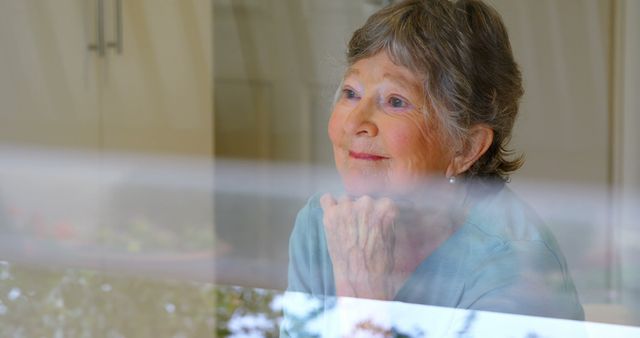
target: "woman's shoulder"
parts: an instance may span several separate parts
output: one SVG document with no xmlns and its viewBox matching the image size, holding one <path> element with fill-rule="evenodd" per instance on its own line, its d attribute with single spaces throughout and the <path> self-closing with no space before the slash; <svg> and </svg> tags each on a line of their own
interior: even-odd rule
<svg viewBox="0 0 640 338">
<path fill-rule="evenodd" d="M 524 201 L 505 184 L 501 187 L 483 196 L 476 197 L 467 217 L 466 223 L 486 235 L 502 242 L 523 241 L 553 241 L 552 235 L 541 218 L 532 207 Z"/>
<path fill-rule="evenodd" d="M 472 209 L 464 227 L 466 248 L 474 254 L 469 262 L 465 283 L 466 287 L 465 306 L 499 311 L 577 319 L 583 318 L 583 313 L 564 257 L 552 233 L 533 209 L 516 195 L 512 190 L 505 186 L 493 194 L 482 197 Z M 536 287 L 540 299 L 521 296 Z"/>
<path fill-rule="evenodd" d="M 477 252 L 482 252 L 486 254 L 475 257 L 479 260 L 477 265 L 482 266 L 480 261 L 485 260 L 504 272 L 526 271 L 524 264 L 547 272 L 554 271 L 566 282 L 570 282 L 570 278 L 567 273 L 567 265 L 563 254 L 553 234 L 538 214 L 509 188 L 505 185 L 501 190 L 482 199 L 474 206 L 464 226 L 467 234 L 467 243 Z M 514 266 L 506 269 L 501 268 L 512 265 Z"/>
<path fill-rule="evenodd" d="M 320 203 L 321 193 L 316 193 L 310 197 L 298 213 L 294 224 L 294 228 L 291 235 L 291 239 L 299 239 L 302 237 L 310 237 L 308 236 L 316 237 L 320 234 L 319 232 L 322 219 L 323 213 Z"/>
<path fill-rule="evenodd" d="M 478 200 L 469 213 L 464 227 L 468 243 L 480 252 L 485 252 L 489 257 L 505 254 L 510 257 L 515 257 L 519 253 L 527 256 L 527 261 L 532 262 L 536 260 L 542 260 L 553 265 L 562 270 L 566 270 L 566 262 L 554 235 L 534 209 L 530 206 L 505 185 L 499 190 Z"/>
</svg>

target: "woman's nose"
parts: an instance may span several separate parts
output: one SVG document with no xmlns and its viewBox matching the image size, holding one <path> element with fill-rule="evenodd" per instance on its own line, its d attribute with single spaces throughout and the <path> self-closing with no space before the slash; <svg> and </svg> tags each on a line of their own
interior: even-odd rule
<svg viewBox="0 0 640 338">
<path fill-rule="evenodd" d="M 378 128 L 373 119 L 375 113 L 376 105 L 372 100 L 361 99 L 358 103 L 349 113 L 347 119 L 345 122 L 345 128 L 347 132 L 353 135 L 375 137 L 378 133 Z"/>
</svg>

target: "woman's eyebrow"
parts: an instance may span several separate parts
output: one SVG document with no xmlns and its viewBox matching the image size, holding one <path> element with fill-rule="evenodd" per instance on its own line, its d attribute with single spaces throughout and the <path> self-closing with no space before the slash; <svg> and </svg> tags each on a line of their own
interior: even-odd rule
<svg viewBox="0 0 640 338">
<path fill-rule="evenodd" d="M 359 75 L 360 73 L 360 71 L 358 69 L 350 67 L 351 68 L 348 68 L 344 75 L 344 78 L 346 78 L 352 75 Z"/>
<path fill-rule="evenodd" d="M 405 76 L 401 74 L 392 73 L 388 72 L 383 73 L 383 78 L 399 84 L 403 84 L 403 85 L 408 83 L 413 85 L 413 81 Z"/>
<path fill-rule="evenodd" d="M 391 82 L 394 84 L 411 91 L 420 91 L 422 86 L 413 79 L 401 74 L 393 72 L 386 72 L 382 74 L 382 78 Z M 358 76 L 362 74 L 361 69 L 351 67 L 346 70 L 343 79 L 345 79 L 351 76 Z"/>
<path fill-rule="evenodd" d="M 401 74 L 385 72 L 383 75 L 383 78 L 390 81 L 395 84 L 400 86 L 406 89 L 414 91 L 415 90 L 420 91 L 420 84 L 414 80 L 407 77 Z"/>
</svg>

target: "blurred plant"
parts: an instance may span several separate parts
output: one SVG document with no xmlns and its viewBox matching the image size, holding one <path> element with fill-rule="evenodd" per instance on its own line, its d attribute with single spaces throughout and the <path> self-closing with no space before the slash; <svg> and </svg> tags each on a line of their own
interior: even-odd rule
<svg viewBox="0 0 640 338">
<path fill-rule="evenodd" d="M 425 337 L 425 333 L 418 329 L 411 333 L 404 332 L 394 327 L 387 328 L 380 324 L 376 323 L 370 319 L 368 320 L 362 321 L 356 324 L 349 336 L 350 337 L 369 337 L 390 338 L 394 338 Z"/>
<path fill-rule="evenodd" d="M 203 337 L 212 336 L 215 328 L 215 292 L 212 284 L 153 280 L 136 277 L 110 276 L 91 271 L 70 269 L 59 271 L 21 267 L 2 262 L 0 266 L 0 337 Z"/>
<path fill-rule="evenodd" d="M 113 276 L 87 270 L 58 270 L 19 266 L 0 260 L 0 337 L 217 337 L 240 336 L 277 337 L 281 311 L 277 304 L 281 293 L 275 291 L 227 286 L 214 286 L 214 284 L 150 279 L 130 276 Z"/>
<path fill-rule="evenodd" d="M 268 337 L 278 337 L 279 333 L 278 329 L 282 317 L 281 308 L 277 305 L 282 293 L 269 290 L 237 287 L 233 286 L 220 286 L 216 288 L 216 296 L 217 300 L 216 309 L 216 316 L 217 322 L 216 332 L 218 337 L 237 336 Z"/>
</svg>

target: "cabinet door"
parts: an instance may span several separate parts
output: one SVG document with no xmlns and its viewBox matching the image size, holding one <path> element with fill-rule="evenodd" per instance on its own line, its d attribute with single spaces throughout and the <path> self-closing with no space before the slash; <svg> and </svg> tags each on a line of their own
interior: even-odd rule
<svg viewBox="0 0 640 338">
<path fill-rule="evenodd" d="M 0 145 L 10 144 L 55 147 L 66 147 L 96 149 L 99 143 L 97 93 L 95 78 L 97 58 L 95 53 L 86 47 L 95 41 L 95 4 L 79 0 L 22 0 L 18 1 L 0 1 L 0 98 Z"/>
<path fill-rule="evenodd" d="M 101 93 L 103 113 L 101 128 L 103 148 L 108 151 L 117 151 L 189 155 L 211 155 L 213 147 L 211 59 L 212 40 L 211 35 L 211 6 L 209 0 L 135 0 L 121 1 L 121 8 L 117 9 L 117 0 L 105 1 L 105 28 L 108 47 Z M 118 42 L 118 25 L 122 30 L 121 52 L 114 47 Z"/>
</svg>

